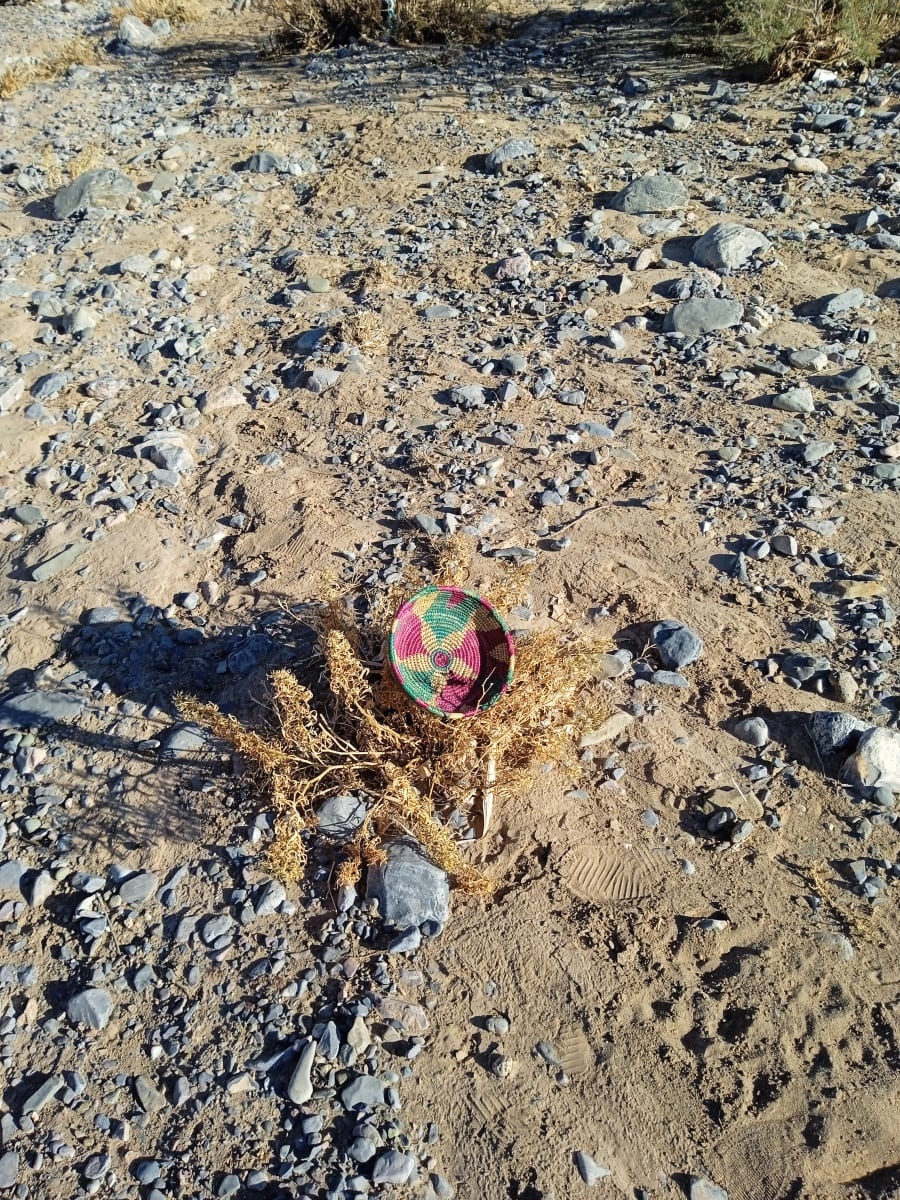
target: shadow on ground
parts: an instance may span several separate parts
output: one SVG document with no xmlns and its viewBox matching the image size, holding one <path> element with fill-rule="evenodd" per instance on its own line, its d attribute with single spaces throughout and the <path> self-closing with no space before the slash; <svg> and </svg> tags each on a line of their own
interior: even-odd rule
<svg viewBox="0 0 900 1200">
<path fill-rule="evenodd" d="M 673 57 L 666 52 L 672 29 L 672 16 L 666 4 L 638 3 L 611 10 L 587 6 L 571 9 L 549 9 L 516 24 L 506 36 L 479 46 L 402 46 L 362 41 L 316 53 L 289 53 L 273 47 L 271 36 L 261 35 L 251 15 L 224 22 L 222 34 L 210 39 L 189 27 L 181 32 L 181 40 L 143 58 L 122 60 L 126 69 L 136 61 L 143 77 L 160 80 L 198 80 L 241 74 L 278 83 L 316 80 L 320 84 L 315 99 L 301 93 L 294 102 L 305 109 L 334 104 L 349 105 L 433 101 L 456 95 L 468 96 L 474 81 L 504 93 L 527 82 L 540 82 L 551 89 L 582 88 L 593 83 L 619 83 L 628 71 L 653 89 L 702 82 L 723 71 L 698 57 Z M 558 96 L 535 97 L 536 105 L 558 102 Z M 478 102 L 490 108 L 490 96 L 486 93 Z"/>
<path fill-rule="evenodd" d="M 42 740 L 54 751 L 59 746 L 67 768 L 61 773 L 55 765 L 53 783 L 59 787 L 64 773 L 65 788 L 82 806 L 73 834 L 76 842 L 102 842 L 118 853 L 164 840 L 188 843 L 214 842 L 234 826 L 238 790 L 233 785 L 234 766 L 230 752 L 195 737 L 181 737 L 175 696 L 183 692 L 213 701 L 224 711 L 256 724 L 265 718 L 268 675 L 277 667 L 289 666 L 311 683 L 319 673 L 312 656 L 315 635 L 304 615 L 275 608 L 250 625 L 199 626 L 155 616 L 147 620 L 132 600 L 130 617 L 125 598 L 121 618 L 104 609 L 105 618 L 64 628 L 59 643 L 60 656 L 74 669 L 51 689 L 42 680 L 42 669 L 15 672 L 0 697 L 0 720 L 6 728 L 41 726 Z M 41 713 L 18 709 L 38 692 L 47 706 Z"/>
</svg>

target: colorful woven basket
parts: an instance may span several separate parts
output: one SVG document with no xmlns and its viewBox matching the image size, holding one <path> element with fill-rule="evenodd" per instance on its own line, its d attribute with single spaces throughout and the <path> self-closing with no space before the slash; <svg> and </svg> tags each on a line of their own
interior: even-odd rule
<svg viewBox="0 0 900 1200">
<path fill-rule="evenodd" d="M 395 617 L 390 638 L 390 660 L 398 681 L 410 697 L 420 706 L 435 714 L 447 717 L 470 717 L 494 704 L 511 684 L 514 667 L 514 641 L 499 613 L 481 596 L 453 587 L 425 587 L 402 605 Z"/>
</svg>

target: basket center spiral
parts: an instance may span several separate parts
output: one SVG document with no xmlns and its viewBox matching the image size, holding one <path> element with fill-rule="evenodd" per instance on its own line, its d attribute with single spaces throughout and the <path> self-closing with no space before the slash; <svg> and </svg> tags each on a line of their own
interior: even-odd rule
<svg viewBox="0 0 900 1200">
<path fill-rule="evenodd" d="M 456 587 L 432 587 L 423 588 L 402 605 L 394 620 L 390 642 L 390 659 L 398 681 L 410 697 L 423 708 L 440 715 L 457 717 L 472 716 L 493 704 L 509 688 L 514 668 L 514 643 L 502 617 L 482 596 Z"/>
</svg>

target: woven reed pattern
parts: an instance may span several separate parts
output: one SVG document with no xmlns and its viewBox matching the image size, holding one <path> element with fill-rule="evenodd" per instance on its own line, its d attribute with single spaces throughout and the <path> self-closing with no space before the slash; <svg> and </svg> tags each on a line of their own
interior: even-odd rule
<svg viewBox="0 0 900 1200">
<path fill-rule="evenodd" d="M 393 624 L 390 641 L 390 660 L 398 681 L 410 697 L 423 708 L 440 716 L 466 717 L 490 707 L 509 687 L 514 671 L 514 642 L 501 616 L 481 596 L 453 587 L 427 587 L 418 592 L 399 609 Z"/>
</svg>

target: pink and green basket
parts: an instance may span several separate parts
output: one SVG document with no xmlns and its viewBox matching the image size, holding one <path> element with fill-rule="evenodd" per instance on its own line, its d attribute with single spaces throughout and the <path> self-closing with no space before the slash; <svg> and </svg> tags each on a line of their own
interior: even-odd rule
<svg viewBox="0 0 900 1200">
<path fill-rule="evenodd" d="M 507 691 L 513 678 L 515 651 L 513 638 L 499 613 L 482 596 L 454 587 L 425 587 L 405 602 L 396 614 L 391 631 L 389 650 L 391 664 L 399 683 L 415 703 L 432 713 L 446 717 L 470 717 L 490 707 Z"/>
</svg>

